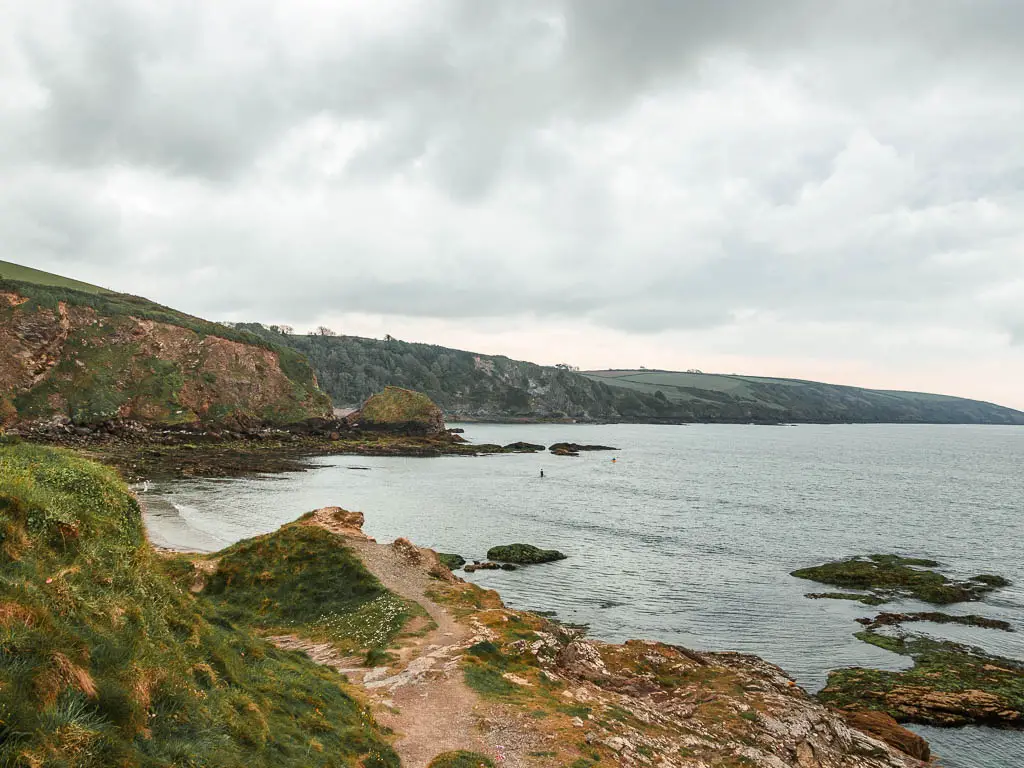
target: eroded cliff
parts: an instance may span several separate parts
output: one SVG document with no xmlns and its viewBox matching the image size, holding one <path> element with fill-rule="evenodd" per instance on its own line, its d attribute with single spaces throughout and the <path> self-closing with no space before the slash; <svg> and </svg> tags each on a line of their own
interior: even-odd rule
<svg viewBox="0 0 1024 768">
<path fill-rule="evenodd" d="M 205 423 L 237 425 L 284 424 L 331 415 L 330 402 L 317 386 L 313 372 L 299 354 L 142 300 L 118 294 L 104 297 L 7 281 L 0 284 L 0 425 L 56 418 L 84 427 L 119 418 L 159 424 Z"/>
</svg>

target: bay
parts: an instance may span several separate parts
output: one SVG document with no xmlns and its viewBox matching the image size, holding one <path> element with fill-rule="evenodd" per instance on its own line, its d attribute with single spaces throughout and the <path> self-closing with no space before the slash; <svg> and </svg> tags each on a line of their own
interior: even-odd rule
<svg viewBox="0 0 1024 768">
<path fill-rule="evenodd" d="M 492 545 L 521 541 L 566 552 L 569 560 L 507 572 L 477 572 L 471 579 L 498 590 L 512 607 L 554 610 L 563 620 L 588 624 L 594 637 L 616 641 L 640 636 L 705 649 L 753 652 L 783 667 L 810 691 L 823 686 L 829 669 L 852 665 L 898 669 L 908 660 L 855 640 L 856 618 L 873 610 L 855 602 L 806 599 L 805 593 L 827 589 L 787 575 L 796 568 L 857 554 L 891 552 L 937 558 L 949 575 L 967 577 L 983 572 L 1004 575 L 1014 583 L 979 602 L 951 607 L 950 613 L 978 613 L 1012 622 L 1017 634 L 946 625 L 927 627 L 928 632 L 981 646 L 993 653 L 1024 660 L 1024 428 L 920 425 L 846 425 L 779 427 L 733 425 L 463 425 L 471 442 L 601 443 L 618 449 L 559 458 L 549 454 L 424 458 L 333 457 L 317 459 L 312 471 L 237 480 L 190 480 L 161 485 L 146 494 L 153 543 L 210 550 L 273 529 L 313 508 L 333 504 L 366 512 L 365 531 L 383 541 L 403 535 L 421 545 L 481 560 Z M 1024 734 L 979 728 L 953 729 L 922 729 L 948 768 L 1007 768 L 1024 764 Z M 927 610 L 927 605 L 904 600 L 886 610 Z"/>
</svg>

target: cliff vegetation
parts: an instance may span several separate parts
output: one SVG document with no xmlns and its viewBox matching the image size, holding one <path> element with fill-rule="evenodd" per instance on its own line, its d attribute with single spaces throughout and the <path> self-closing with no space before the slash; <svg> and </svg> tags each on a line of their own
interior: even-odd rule
<svg viewBox="0 0 1024 768">
<path fill-rule="evenodd" d="M 242 768 L 293 766 L 397 768 L 398 760 L 366 709 L 342 687 L 342 677 L 299 654 L 279 649 L 257 636 L 247 615 L 226 610 L 217 600 L 199 600 L 165 573 L 182 573 L 181 563 L 162 564 L 146 542 L 138 505 L 114 472 L 62 450 L 17 444 L 0 447 L 0 766 L 220 766 Z M 339 610 L 353 611 L 383 591 L 353 560 L 344 572 L 351 585 Z M 242 557 L 241 549 L 226 557 Z"/>
</svg>

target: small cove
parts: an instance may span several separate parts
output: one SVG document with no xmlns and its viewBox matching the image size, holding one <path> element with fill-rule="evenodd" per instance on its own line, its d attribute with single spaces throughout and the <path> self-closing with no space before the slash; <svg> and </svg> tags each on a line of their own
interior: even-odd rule
<svg viewBox="0 0 1024 768">
<path fill-rule="evenodd" d="M 994 653 L 1024 660 L 1024 475 L 1024 427 L 856 425 L 780 427 L 701 425 L 681 427 L 633 425 L 463 425 L 472 442 L 605 443 L 621 450 L 569 458 L 546 454 L 420 459 L 340 456 L 316 459 L 312 471 L 238 480 L 190 480 L 160 485 L 145 494 L 153 543 L 211 549 L 273 529 L 316 507 L 335 504 L 367 513 L 366 532 L 383 540 L 405 535 L 419 544 L 480 559 L 490 546 L 522 540 L 570 554 L 569 560 L 507 572 L 477 572 L 470 579 L 498 590 L 512 607 L 554 610 L 566 621 L 590 624 L 592 635 L 609 640 L 648 637 L 697 648 L 753 652 L 783 667 L 811 691 L 821 687 L 830 668 L 851 665 L 898 669 L 908 660 L 856 640 L 856 617 L 872 615 L 876 609 L 847 601 L 809 600 L 803 594 L 825 589 L 787 575 L 793 569 L 855 554 L 888 552 L 935 557 L 952 576 L 999 573 L 1015 582 L 980 602 L 951 606 L 950 613 L 977 613 L 1010 621 L 1015 634 L 946 624 L 919 628 L 937 636 L 979 644 Z M 1024 764 L 1024 732 L 922 729 L 949 768 L 1002 768 Z M 877 610 L 918 611 L 930 606 L 903 600 Z"/>
</svg>

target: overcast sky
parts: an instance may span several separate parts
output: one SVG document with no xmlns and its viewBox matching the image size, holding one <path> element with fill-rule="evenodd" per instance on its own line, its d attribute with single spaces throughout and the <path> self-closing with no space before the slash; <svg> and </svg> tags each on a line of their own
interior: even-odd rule
<svg viewBox="0 0 1024 768">
<path fill-rule="evenodd" d="M 543 362 L 598 367 L 700 368 L 959 394 L 1024 408 L 1024 6 L 1020 0 L 704 0 L 527 0 L 450 2 L 265 0 L 0 2 L 0 257 L 138 294 L 211 319 L 263 321 L 444 344 Z"/>
</svg>

